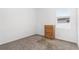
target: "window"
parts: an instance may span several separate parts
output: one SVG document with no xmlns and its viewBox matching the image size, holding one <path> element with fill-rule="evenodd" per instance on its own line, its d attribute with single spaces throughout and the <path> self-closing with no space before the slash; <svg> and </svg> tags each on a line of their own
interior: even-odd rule
<svg viewBox="0 0 79 59">
<path fill-rule="evenodd" d="M 66 8 L 58 8 L 57 7 L 56 12 L 57 23 L 70 23 L 70 9 Z"/>
<path fill-rule="evenodd" d="M 71 27 L 71 19 L 72 9 L 70 8 L 56 8 L 56 28 L 63 29 L 70 29 Z"/>
<path fill-rule="evenodd" d="M 70 17 L 57 17 L 57 23 L 69 23 L 70 21 Z"/>
</svg>

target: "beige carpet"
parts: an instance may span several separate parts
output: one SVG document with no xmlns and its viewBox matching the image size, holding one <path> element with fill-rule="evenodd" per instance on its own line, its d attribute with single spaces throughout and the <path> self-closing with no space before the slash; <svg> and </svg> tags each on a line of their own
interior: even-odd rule
<svg viewBox="0 0 79 59">
<path fill-rule="evenodd" d="M 74 43 L 69 42 L 61 40 L 59 40 L 55 39 L 51 40 L 44 38 L 43 37 L 38 35 L 35 35 L 27 38 L 25 38 L 11 42 L 3 45 L 0 45 L 0 50 L 78 50 L 78 48 L 76 44 Z"/>
</svg>

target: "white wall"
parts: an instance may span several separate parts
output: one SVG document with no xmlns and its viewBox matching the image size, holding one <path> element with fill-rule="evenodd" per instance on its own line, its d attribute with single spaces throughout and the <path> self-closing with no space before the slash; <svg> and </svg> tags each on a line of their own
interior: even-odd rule
<svg viewBox="0 0 79 59">
<path fill-rule="evenodd" d="M 56 20 L 55 22 L 56 17 L 55 19 L 56 15 L 55 14 L 55 9 L 47 8 L 38 8 L 37 11 L 37 21 L 38 19 L 37 24 L 37 34 L 45 35 L 44 34 L 44 25 L 47 24 L 55 24 Z"/>
<path fill-rule="evenodd" d="M 42 7 L 41 9 L 37 9 L 37 13 L 38 13 L 37 17 L 38 21 L 37 30 L 37 34 L 45 35 L 44 34 L 44 25 L 47 24 L 51 24 L 56 25 L 56 9 L 52 8 L 45 8 L 43 9 Z M 56 27 L 56 38 L 68 41 L 73 42 L 77 43 L 75 42 L 77 42 L 77 38 L 76 25 L 76 9 L 72 8 L 74 9 L 71 9 L 71 28 L 69 29 L 62 28 Z"/>
<path fill-rule="evenodd" d="M 35 9 L 27 8 L 0 8 L 0 44 L 2 44 L 10 41 L 14 41 L 14 40 L 29 36 L 35 34 L 36 18 Z"/>
<path fill-rule="evenodd" d="M 77 30 L 78 34 L 77 32 L 78 36 L 78 43 L 77 41 L 78 45 L 79 48 L 79 7 L 77 10 Z"/>
</svg>

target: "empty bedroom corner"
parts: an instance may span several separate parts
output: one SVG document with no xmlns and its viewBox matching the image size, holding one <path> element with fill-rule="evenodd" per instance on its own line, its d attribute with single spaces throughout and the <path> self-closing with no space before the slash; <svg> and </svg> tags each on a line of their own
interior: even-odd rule
<svg viewBox="0 0 79 59">
<path fill-rule="evenodd" d="M 78 18 L 79 20 L 78 14 L 79 16 L 79 9 L 77 8 L 0 8 L 0 50 L 78 50 L 79 42 L 78 33 L 79 23 Z"/>
</svg>

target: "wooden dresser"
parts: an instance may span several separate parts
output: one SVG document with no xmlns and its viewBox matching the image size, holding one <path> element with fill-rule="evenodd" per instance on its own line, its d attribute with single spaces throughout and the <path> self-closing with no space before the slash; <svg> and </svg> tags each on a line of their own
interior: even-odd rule
<svg viewBox="0 0 79 59">
<path fill-rule="evenodd" d="M 45 38 L 54 39 L 55 37 L 55 26 L 53 25 L 46 25 L 44 26 Z"/>
</svg>

